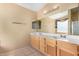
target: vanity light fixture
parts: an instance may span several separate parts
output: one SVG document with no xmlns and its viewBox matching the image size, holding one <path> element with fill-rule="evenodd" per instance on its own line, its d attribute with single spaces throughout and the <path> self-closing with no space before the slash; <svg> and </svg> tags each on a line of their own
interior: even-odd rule
<svg viewBox="0 0 79 59">
<path fill-rule="evenodd" d="M 53 9 L 55 9 L 59 8 L 59 5 L 55 5 L 54 7 L 53 5 Z"/>
<path fill-rule="evenodd" d="M 51 7 L 51 10 L 46 11 L 46 10 L 42 13 L 46 14 L 56 11 L 54 10 L 58 10 L 60 6 L 59 5 L 55 5 L 52 9 Z"/>
<path fill-rule="evenodd" d="M 42 13 L 46 14 L 48 12 L 46 10 Z"/>
<path fill-rule="evenodd" d="M 56 20 L 68 15 L 68 11 L 64 11 L 62 12 L 61 12 L 54 14 L 48 17 L 50 18 Z"/>
</svg>

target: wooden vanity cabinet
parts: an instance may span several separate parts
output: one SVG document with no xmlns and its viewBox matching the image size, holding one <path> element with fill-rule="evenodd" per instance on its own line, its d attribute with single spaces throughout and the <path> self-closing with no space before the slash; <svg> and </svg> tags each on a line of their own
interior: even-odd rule
<svg viewBox="0 0 79 59">
<path fill-rule="evenodd" d="M 52 56 L 56 56 L 56 51 L 57 53 L 56 48 L 56 40 L 51 39 L 43 37 L 39 36 L 41 37 L 37 36 L 33 36 L 32 34 L 31 39 L 31 43 L 32 47 L 33 47 L 38 50 L 42 53 L 46 55 Z"/>
<path fill-rule="evenodd" d="M 40 38 L 41 37 L 37 36 L 32 35 L 31 38 L 31 46 L 37 49 L 41 48 L 40 47 Z"/>
<path fill-rule="evenodd" d="M 78 54 L 77 46 L 78 47 L 76 44 L 74 44 L 67 42 L 61 41 L 57 41 L 57 55 L 60 56 L 77 56 Z"/>
<path fill-rule="evenodd" d="M 56 56 L 57 51 L 56 48 L 57 48 L 56 45 L 56 40 L 52 39 L 48 39 L 50 38 L 46 39 L 47 49 L 47 54 L 50 56 Z"/>
<path fill-rule="evenodd" d="M 42 53 L 49 56 L 79 56 L 79 45 L 68 42 L 59 40 L 52 39 L 45 37 L 38 36 L 32 35 L 31 38 L 31 46 L 38 50 Z"/>
<path fill-rule="evenodd" d="M 46 55 L 46 39 L 44 37 L 31 35 L 31 46 L 38 50 L 42 53 Z"/>
<path fill-rule="evenodd" d="M 42 37 L 40 37 L 40 51 L 45 54 L 46 52 L 46 38 Z"/>
</svg>

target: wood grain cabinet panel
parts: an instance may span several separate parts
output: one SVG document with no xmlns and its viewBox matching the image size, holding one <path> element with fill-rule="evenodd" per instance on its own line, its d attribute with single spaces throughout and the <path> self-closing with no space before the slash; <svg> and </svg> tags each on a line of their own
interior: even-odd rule
<svg viewBox="0 0 79 59">
<path fill-rule="evenodd" d="M 41 37 L 40 40 L 40 51 L 44 53 L 45 53 L 46 49 L 46 39 Z"/>
<path fill-rule="evenodd" d="M 67 42 L 61 41 L 57 41 L 57 55 L 62 56 L 77 56 L 77 45 Z"/>
<path fill-rule="evenodd" d="M 59 56 L 75 56 L 75 54 L 73 53 L 71 53 L 65 50 L 61 49 L 59 49 Z"/>
<path fill-rule="evenodd" d="M 49 45 L 47 45 L 47 54 L 50 56 L 56 56 L 56 47 L 53 47 Z"/>
<path fill-rule="evenodd" d="M 46 42 L 47 44 L 54 47 L 55 45 L 56 47 L 56 40 L 54 39 L 47 39 Z"/>
<path fill-rule="evenodd" d="M 37 48 L 35 49 L 39 49 L 40 45 L 40 40 L 38 36 L 31 36 L 31 43 L 32 47 Z"/>
<path fill-rule="evenodd" d="M 57 52 L 56 47 L 56 40 L 51 39 L 47 39 L 46 41 L 47 47 L 47 54 L 50 56 L 56 56 L 56 52 L 57 54 L 56 50 Z"/>
<path fill-rule="evenodd" d="M 31 41 L 30 39 L 31 43 L 31 46 L 34 47 L 35 47 L 35 40 L 33 36 L 31 36 Z"/>
</svg>

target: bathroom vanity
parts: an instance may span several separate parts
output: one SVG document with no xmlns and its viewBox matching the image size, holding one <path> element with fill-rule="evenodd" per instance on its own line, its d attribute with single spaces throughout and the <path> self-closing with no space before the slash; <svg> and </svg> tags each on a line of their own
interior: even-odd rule
<svg viewBox="0 0 79 59">
<path fill-rule="evenodd" d="M 48 34 L 48 33 L 42 33 L 40 34 L 40 33 L 31 33 L 30 37 L 31 36 L 31 46 L 39 51 L 45 55 L 48 55 L 48 56 L 78 56 L 79 55 L 79 37 L 77 36 L 76 37 L 72 36 L 73 38 L 76 38 L 71 40 L 70 35 L 68 36 L 68 35 L 66 37 L 61 37 L 61 35 L 60 34 Z M 75 40 L 75 39 L 77 39 Z M 78 40 L 76 41 L 76 40 Z"/>
</svg>

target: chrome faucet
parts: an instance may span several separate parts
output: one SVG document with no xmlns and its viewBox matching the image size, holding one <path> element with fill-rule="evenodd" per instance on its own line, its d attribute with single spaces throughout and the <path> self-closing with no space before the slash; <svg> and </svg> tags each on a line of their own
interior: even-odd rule
<svg viewBox="0 0 79 59">
<path fill-rule="evenodd" d="M 62 38 L 66 38 L 66 35 L 62 34 L 59 36 Z"/>
</svg>

